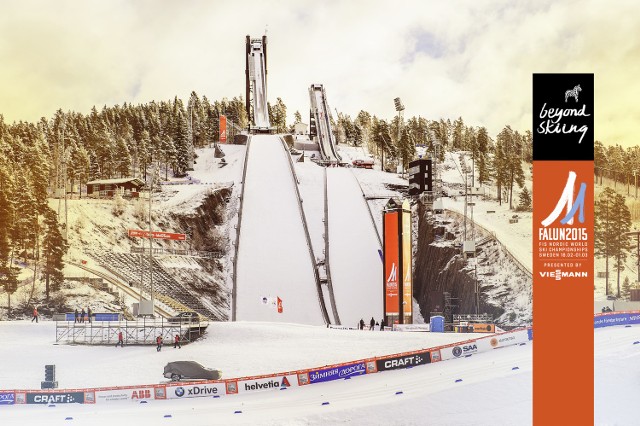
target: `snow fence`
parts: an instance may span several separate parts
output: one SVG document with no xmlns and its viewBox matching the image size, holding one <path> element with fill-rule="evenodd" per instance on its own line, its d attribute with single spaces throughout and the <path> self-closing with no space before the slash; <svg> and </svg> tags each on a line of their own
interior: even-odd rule
<svg viewBox="0 0 640 426">
<path fill-rule="evenodd" d="M 149 385 L 72 389 L 38 390 L 0 390 L 0 405 L 27 404 L 38 404 L 43 405 L 68 403 L 99 404 L 117 401 L 138 401 L 191 398 L 196 397 L 215 397 L 260 391 L 273 392 L 335 380 L 349 379 L 356 376 L 412 367 L 443 361 L 467 357 L 478 353 L 513 345 L 522 345 L 532 340 L 531 328 L 529 327 L 436 347 L 389 355 L 358 360 L 316 368 L 266 375 L 236 378 L 215 381 L 173 382 Z"/>
</svg>

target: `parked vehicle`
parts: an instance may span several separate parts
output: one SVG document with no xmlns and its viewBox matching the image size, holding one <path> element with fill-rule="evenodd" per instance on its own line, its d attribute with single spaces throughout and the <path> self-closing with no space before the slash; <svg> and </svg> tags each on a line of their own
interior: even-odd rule
<svg viewBox="0 0 640 426">
<path fill-rule="evenodd" d="M 352 161 L 353 166 L 359 168 L 373 169 L 374 162 L 375 161 L 366 159 L 366 160 L 361 159 L 357 159 Z"/>
<path fill-rule="evenodd" d="M 169 322 L 176 323 L 189 323 L 198 322 L 202 319 L 200 319 L 200 315 L 196 312 L 190 311 L 186 311 L 188 312 L 182 312 L 175 316 L 168 319 Z"/>
<path fill-rule="evenodd" d="M 222 375 L 220 370 L 207 368 L 194 361 L 174 361 L 168 363 L 164 368 L 164 377 L 173 380 L 171 381 L 192 380 L 216 380 L 220 379 Z"/>
</svg>

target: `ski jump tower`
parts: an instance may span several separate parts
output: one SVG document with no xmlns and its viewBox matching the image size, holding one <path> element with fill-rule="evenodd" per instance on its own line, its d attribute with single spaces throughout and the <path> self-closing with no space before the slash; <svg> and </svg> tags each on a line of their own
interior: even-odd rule
<svg viewBox="0 0 640 426">
<path fill-rule="evenodd" d="M 245 72 L 246 80 L 246 110 L 249 122 L 250 130 L 253 133 L 271 133 L 272 130 L 270 125 L 267 102 L 267 39 L 266 35 L 259 38 L 251 38 L 248 34 L 246 37 L 246 68 Z"/>
</svg>

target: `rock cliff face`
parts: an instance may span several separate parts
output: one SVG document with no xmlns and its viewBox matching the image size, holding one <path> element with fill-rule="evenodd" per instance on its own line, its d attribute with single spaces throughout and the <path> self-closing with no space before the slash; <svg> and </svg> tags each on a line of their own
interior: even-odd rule
<svg viewBox="0 0 640 426">
<path fill-rule="evenodd" d="M 477 262 L 467 262 L 461 254 L 461 249 L 454 243 L 461 240 L 461 226 L 457 216 L 444 214 L 436 216 L 426 212 L 424 206 L 418 205 L 416 210 L 417 224 L 414 235 L 415 250 L 414 257 L 414 297 L 418 303 L 423 316 L 427 322 L 432 312 L 444 312 L 445 308 L 444 292 L 449 292 L 454 305 L 451 314 L 476 314 L 476 276 L 479 290 L 479 313 L 491 314 L 497 323 L 504 325 L 524 325 L 531 322 L 531 280 L 504 254 L 501 245 L 482 235 L 481 231 L 475 230 Z"/>
</svg>

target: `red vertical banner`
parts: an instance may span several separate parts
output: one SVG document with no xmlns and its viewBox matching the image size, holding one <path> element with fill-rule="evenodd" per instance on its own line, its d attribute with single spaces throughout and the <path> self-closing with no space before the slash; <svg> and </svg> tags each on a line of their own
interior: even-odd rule
<svg viewBox="0 0 640 426">
<path fill-rule="evenodd" d="M 392 316 L 397 319 L 399 312 L 399 295 L 398 291 L 399 281 L 399 237 L 399 212 L 397 211 L 385 211 L 383 224 L 384 226 L 384 308 L 386 316 Z"/>
<path fill-rule="evenodd" d="M 225 115 L 220 115 L 219 118 L 219 142 L 222 143 L 227 143 L 227 120 Z"/>
<path fill-rule="evenodd" d="M 278 313 L 283 313 L 283 310 L 282 301 L 278 296 L 277 299 L 277 309 Z"/>
<path fill-rule="evenodd" d="M 403 305 L 403 309 L 404 324 L 412 324 L 412 304 L 413 300 L 412 295 L 412 265 L 411 210 L 409 201 L 405 199 L 402 205 L 402 260 L 403 284 L 402 289 L 403 293 L 403 297 L 402 301 Z"/>
<path fill-rule="evenodd" d="M 534 74 L 533 81 L 533 338 L 533 425 L 589 425 L 594 423 L 594 383 L 593 374 L 594 352 L 593 304 L 594 266 L 594 203 L 593 180 L 594 172 L 593 105 L 594 93 L 593 74 Z"/>
</svg>

